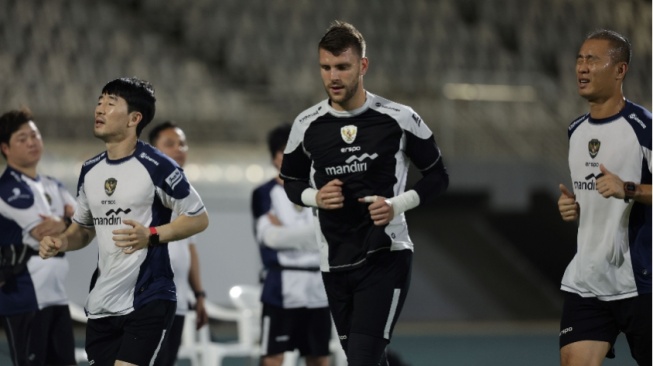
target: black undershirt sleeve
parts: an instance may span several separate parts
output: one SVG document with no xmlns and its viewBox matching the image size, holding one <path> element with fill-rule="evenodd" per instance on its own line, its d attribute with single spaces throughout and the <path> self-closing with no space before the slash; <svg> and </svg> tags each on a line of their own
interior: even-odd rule
<svg viewBox="0 0 653 366">
<path fill-rule="evenodd" d="M 449 184 L 449 177 L 441 157 L 440 158 L 437 163 L 428 169 L 421 172 L 422 178 L 415 183 L 412 189 L 416 191 L 420 198 L 420 204 L 433 199 L 444 192 L 447 188 Z"/>
</svg>

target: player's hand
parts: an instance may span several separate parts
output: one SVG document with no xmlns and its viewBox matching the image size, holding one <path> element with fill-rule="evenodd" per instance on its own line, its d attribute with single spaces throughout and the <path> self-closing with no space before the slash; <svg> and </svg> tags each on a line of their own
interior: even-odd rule
<svg viewBox="0 0 653 366">
<path fill-rule="evenodd" d="M 112 231 L 113 236 L 112 239 L 118 247 L 122 248 L 123 253 L 127 254 L 131 254 L 141 249 L 148 247 L 149 243 L 150 229 L 133 220 L 126 219 L 121 221 L 127 225 L 131 226 L 130 228 L 118 229 Z"/>
<path fill-rule="evenodd" d="M 606 198 L 613 197 L 620 199 L 625 199 L 624 182 L 616 175 L 607 170 L 602 163 L 599 167 L 602 174 L 596 181 L 596 186 L 598 191 L 602 196 Z"/>
<path fill-rule="evenodd" d="M 55 256 L 61 251 L 65 251 L 66 247 L 64 242 L 61 238 L 49 236 L 44 236 L 39 244 L 39 256 L 44 259 L 50 258 Z"/>
<path fill-rule="evenodd" d="M 208 324 L 209 318 L 208 319 L 208 314 L 206 310 L 203 297 L 198 297 L 197 300 L 195 307 L 196 315 L 196 329 L 198 330 L 205 325 Z"/>
<path fill-rule="evenodd" d="M 386 202 L 386 198 L 382 196 L 366 196 L 358 199 L 359 202 L 364 203 L 370 203 L 368 208 L 371 218 L 376 226 L 380 226 L 387 225 L 394 217 L 394 210 L 392 206 L 389 202 Z"/>
<path fill-rule="evenodd" d="M 578 220 L 580 212 L 580 207 L 576 200 L 575 195 L 568 190 L 563 184 L 560 184 L 559 187 L 561 194 L 558 201 L 558 205 L 561 216 L 563 220 L 569 222 Z"/>
<path fill-rule="evenodd" d="M 338 179 L 334 179 L 322 187 L 318 192 L 316 196 L 316 201 L 319 208 L 326 209 L 338 209 L 343 207 L 344 197 L 342 193 L 342 187 L 343 183 Z"/>
<path fill-rule="evenodd" d="M 38 215 L 41 217 L 42 221 L 32 229 L 30 233 L 35 239 L 40 241 L 46 236 L 50 236 L 57 235 L 65 231 L 66 227 L 66 223 L 58 216 L 54 216 Z"/>
</svg>

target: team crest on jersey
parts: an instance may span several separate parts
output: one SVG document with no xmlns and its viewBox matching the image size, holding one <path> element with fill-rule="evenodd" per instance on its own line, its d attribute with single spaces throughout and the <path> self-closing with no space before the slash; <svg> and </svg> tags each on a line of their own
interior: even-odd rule
<svg viewBox="0 0 653 366">
<path fill-rule="evenodd" d="M 599 151 L 601 143 L 598 139 L 593 139 L 589 141 L 588 146 L 589 156 L 590 154 L 591 158 L 595 158 L 597 155 Z"/>
<path fill-rule="evenodd" d="M 353 125 L 348 125 L 341 128 L 341 136 L 344 141 L 348 144 L 349 144 L 353 143 L 356 137 L 357 133 L 357 127 Z"/>
<path fill-rule="evenodd" d="M 105 192 L 108 196 L 111 196 L 115 191 L 117 184 L 117 180 L 114 178 L 110 178 L 106 180 L 104 184 Z"/>
</svg>

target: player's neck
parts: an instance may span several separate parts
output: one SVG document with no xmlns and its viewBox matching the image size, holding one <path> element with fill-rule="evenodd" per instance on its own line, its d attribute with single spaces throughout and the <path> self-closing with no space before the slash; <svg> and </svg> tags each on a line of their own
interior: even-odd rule
<svg viewBox="0 0 653 366">
<path fill-rule="evenodd" d="M 332 102 L 331 105 L 335 110 L 342 111 L 352 111 L 357 109 L 361 107 L 365 104 L 366 100 L 366 93 L 365 89 L 361 85 L 360 90 L 359 88 L 355 95 L 344 103 L 341 104 Z"/>
<path fill-rule="evenodd" d="M 33 179 L 36 179 L 37 175 L 37 167 L 36 165 L 32 166 L 19 166 L 8 162 L 8 165 L 13 169 L 19 172 L 24 175 L 29 177 Z"/>
<path fill-rule="evenodd" d="M 111 160 L 116 160 L 124 158 L 131 155 L 135 151 L 137 139 L 134 135 L 133 137 L 129 137 L 121 141 L 117 142 L 105 142 L 108 158 Z"/>
<path fill-rule="evenodd" d="M 619 94 L 602 101 L 589 101 L 590 109 L 590 116 L 595 119 L 599 119 L 608 118 L 616 115 L 624 108 L 626 103 L 623 94 Z"/>
</svg>

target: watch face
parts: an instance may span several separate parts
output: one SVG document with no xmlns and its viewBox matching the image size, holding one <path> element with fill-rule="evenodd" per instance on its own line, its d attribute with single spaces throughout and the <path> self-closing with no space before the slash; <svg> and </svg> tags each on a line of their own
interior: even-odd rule
<svg viewBox="0 0 653 366">
<path fill-rule="evenodd" d="M 632 192 L 634 192 L 636 188 L 635 189 L 635 184 L 633 183 L 626 183 L 625 187 L 627 191 Z"/>
</svg>

